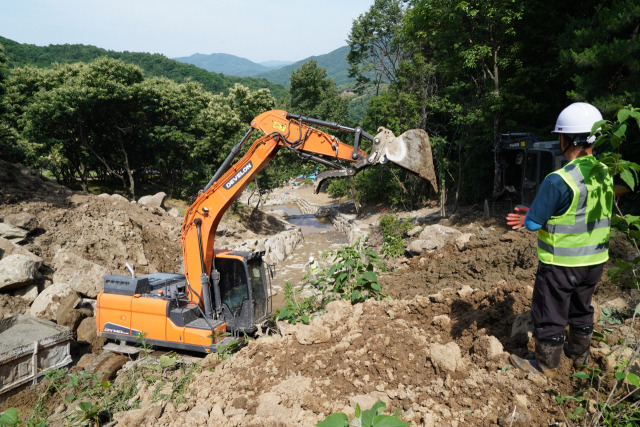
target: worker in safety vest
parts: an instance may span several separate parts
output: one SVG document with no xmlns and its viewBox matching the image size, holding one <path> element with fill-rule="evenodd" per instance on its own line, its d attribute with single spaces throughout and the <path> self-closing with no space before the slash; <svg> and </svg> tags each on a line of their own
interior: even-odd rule
<svg viewBox="0 0 640 427">
<path fill-rule="evenodd" d="M 607 168 L 594 157 L 592 151 L 595 137 L 589 136 L 594 124 L 602 119 L 600 112 L 592 105 L 580 102 L 572 104 L 563 110 L 558 117 L 554 131 L 558 135 L 563 154 L 569 162 L 562 168 L 548 175 L 541 184 L 538 192 L 530 208 L 518 207 L 507 216 L 507 224 L 516 229 L 523 226 L 538 233 L 538 252 L 539 262 L 534 288 L 531 309 L 535 342 L 535 360 L 527 360 L 514 355 L 510 355 L 511 362 L 521 370 L 552 376 L 560 363 L 563 350 L 566 356 L 573 360 L 573 367 L 578 368 L 587 364 L 593 328 L 593 310 L 591 300 L 595 287 L 602 275 L 603 265 L 609 258 L 608 251 L 613 198 L 613 179 Z M 568 323 L 569 333 L 565 346 L 564 331 Z"/>
<path fill-rule="evenodd" d="M 311 256 L 308 262 L 304 265 L 305 269 L 308 265 L 311 274 L 314 279 L 318 278 L 319 270 L 319 265 L 317 261 L 315 260 L 313 256 Z"/>
</svg>

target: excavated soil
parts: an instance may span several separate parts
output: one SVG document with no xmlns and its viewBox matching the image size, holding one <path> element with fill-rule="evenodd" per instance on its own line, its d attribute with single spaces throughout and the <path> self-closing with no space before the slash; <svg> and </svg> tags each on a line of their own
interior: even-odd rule
<svg viewBox="0 0 640 427">
<path fill-rule="evenodd" d="M 395 269 L 380 276 L 384 292 L 395 298 L 352 305 L 345 301 L 330 303 L 325 314 L 306 325 L 278 324 L 279 334 L 258 337 L 226 361 L 217 361 L 215 355 L 207 356 L 205 367 L 185 389 L 186 402 L 177 405 L 154 398 L 155 386 L 141 382 L 136 408 L 113 415 L 114 425 L 311 426 L 333 412 L 343 411 L 352 416 L 356 403 L 368 408 L 377 400 L 385 401 L 391 412 L 400 407 L 403 419 L 413 425 L 440 426 L 480 425 L 485 426 L 552 425 L 565 423 L 570 406 L 560 407 L 553 397 L 558 393 L 568 394 L 586 386 L 581 380 L 568 378 L 572 368 L 565 358 L 555 379 L 522 373 L 509 365 L 508 354 L 530 355 L 532 342 L 525 330 L 514 328 L 528 312 L 537 262 L 534 234 L 506 229 L 500 221 L 484 219 L 481 214 L 472 210 L 437 222 L 475 235 L 461 252 L 455 245 L 407 259 L 387 262 Z M 40 232 L 32 233 L 25 247 L 44 258 L 49 266 L 57 248 L 70 248 L 90 260 L 124 274 L 124 260 L 133 258 L 138 274 L 155 271 L 179 271 L 182 265 L 179 243 L 179 220 L 158 209 L 147 209 L 123 200 L 69 192 L 24 168 L 0 163 L 0 217 L 25 210 L 38 218 Z M 621 288 L 604 278 L 593 299 L 599 305 L 616 298 L 637 301 L 637 294 Z M 317 255 L 329 241 L 312 239 L 279 267 L 284 271 L 299 268 L 309 254 Z M 29 390 L 0 403 L 0 411 L 13 405 L 24 417 L 34 408 L 38 391 Z M 243 233 L 272 234 L 278 228 L 262 215 L 256 228 L 247 231 L 240 220 L 226 222 L 227 232 L 241 238 Z M 74 409 L 53 400 L 46 403 L 52 410 L 49 423 L 59 425 Z M 611 346 L 628 333 L 638 336 L 638 328 L 630 329 L 628 321 L 619 327 L 608 325 L 607 340 Z M 614 257 L 628 257 L 631 249 L 619 238 L 612 240 L 611 251 Z M 605 356 L 594 358 L 595 366 L 606 369 Z M 592 354 L 605 345 L 592 342 Z M 366 222 L 375 223 L 374 214 Z M 115 383 L 125 374 L 121 371 Z M 312 196 L 304 195 L 313 204 Z"/>
</svg>

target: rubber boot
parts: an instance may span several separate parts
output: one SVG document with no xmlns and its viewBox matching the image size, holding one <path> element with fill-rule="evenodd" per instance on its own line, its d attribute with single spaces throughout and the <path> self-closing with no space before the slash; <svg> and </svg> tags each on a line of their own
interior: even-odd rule
<svg viewBox="0 0 640 427">
<path fill-rule="evenodd" d="M 593 333 L 591 328 L 583 328 L 581 329 L 591 331 L 587 333 L 582 333 L 578 330 L 571 328 L 567 343 L 564 348 L 564 352 L 567 357 L 573 360 L 573 367 L 576 369 L 584 368 L 587 364 L 590 350 L 590 346 Z"/>
<path fill-rule="evenodd" d="M 542 374 L 550 378 L 555 375 L 556 369 L 559 365 L 562 357 L 563 344 L 557 340 L 551 341 L 542 341 L 535 338 L 535 360 L 530 360 L 519 357 L 515 355 L 510 355 L 510 361 L 519 369 L 525 372 L 530 373 Z"/>
</svg>

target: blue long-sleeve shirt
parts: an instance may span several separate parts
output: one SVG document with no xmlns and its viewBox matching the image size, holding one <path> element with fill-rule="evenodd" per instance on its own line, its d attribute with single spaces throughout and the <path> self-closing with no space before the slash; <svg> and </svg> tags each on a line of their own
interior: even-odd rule
<svg viewBox="0 0 640 427">
<path fill-rule="evenodd" d="M 541 184 L 537 194 L 526 216 L 524 225 L 528 230 L 535 231 L 539 229 L 553 216 L 559 216 L 565 213 L 570 207 L 573 197 L 573 192 L 565 181 L 557 174 L 550 174 L 545 178 Z"/>
</svg>

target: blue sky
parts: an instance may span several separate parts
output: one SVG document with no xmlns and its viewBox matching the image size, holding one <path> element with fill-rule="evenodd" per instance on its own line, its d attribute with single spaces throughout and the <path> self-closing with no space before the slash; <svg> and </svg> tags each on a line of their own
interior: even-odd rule
<svg viewBox="0 0 640 427">
<path fill-rule="evenodd" d="M 51 44 L 86 44 L 117 51 L 160 53 L 170 57 L 188 56 L 195 53 L 227 53 L 259 62 L 270 60 L 297 61 L 313 55 L 325 54 L 345 45 L 353 20 L 368 10 L 375 0 L 131 0 L 0 0 L 0 35 L 17 42 L 45 46 Z"/>
</svg>

